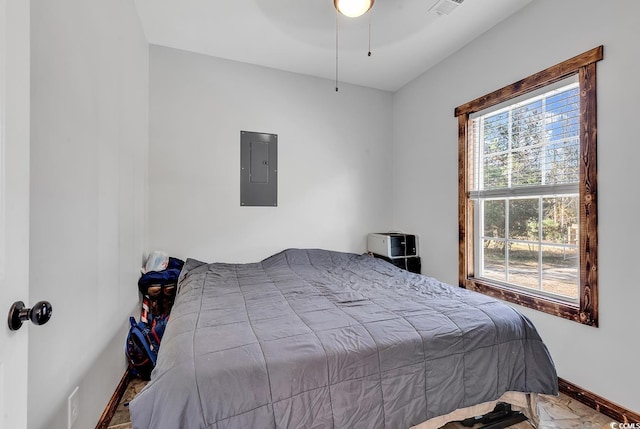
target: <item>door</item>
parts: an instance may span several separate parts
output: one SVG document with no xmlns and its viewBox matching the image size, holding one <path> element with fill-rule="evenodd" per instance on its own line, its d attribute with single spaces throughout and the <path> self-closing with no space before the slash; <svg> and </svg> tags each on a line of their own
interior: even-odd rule
<svg viewBox="0 0 640 429">
<path fill-rule="evenodd" d="M 3 325 L 0 329 L 0 429 L 26 429 L 27 420 L 28 323 L 19 330 L 11 331 L 8 325 L 8 314 L 13 301 L 24 301 L 28 307 L 29 235 L 29 167 L 30 89 L 29 0 L 0 0 L 0 317 Z"/>
</svg>

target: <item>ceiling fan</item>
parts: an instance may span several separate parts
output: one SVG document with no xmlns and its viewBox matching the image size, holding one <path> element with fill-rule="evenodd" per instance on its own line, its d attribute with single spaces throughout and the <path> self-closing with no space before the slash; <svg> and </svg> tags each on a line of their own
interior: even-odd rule
<svg viewBox="0 0 640 429">
<path fill-rule="evenodd" d="M 335 90 L 338 91 L 338 19 L 338 15 L 341 14 L 349 18 L 356 18 L 361 16 L 370 11 L 373 6 L 375 0 L 334 0 L 334 6 L 336 10 L 336 67 Z M 438 15 L 448 15 L 465 0 L 437 0 L 435 4 L 428 10 Z M 367 55 L 371 57 L 371 19 L 369 19 L 369 49 Z"/>
</svg>

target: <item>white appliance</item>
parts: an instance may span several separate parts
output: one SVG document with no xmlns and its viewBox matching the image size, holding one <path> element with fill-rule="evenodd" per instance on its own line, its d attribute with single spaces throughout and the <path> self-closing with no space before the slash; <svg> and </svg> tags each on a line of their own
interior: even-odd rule
<svg viewBox="0 0 640 429">
<path fill-rule="evenodd" d="M 419 256 L 418 237 L 412 234 L 407 234 L 399 232 L 388 232 L 384 233 L 369 233 L 367 239 L 367 250 L 372 253 L 386 257 L 391 259 L 398 258 L 415 257 Z"/>
</svg>

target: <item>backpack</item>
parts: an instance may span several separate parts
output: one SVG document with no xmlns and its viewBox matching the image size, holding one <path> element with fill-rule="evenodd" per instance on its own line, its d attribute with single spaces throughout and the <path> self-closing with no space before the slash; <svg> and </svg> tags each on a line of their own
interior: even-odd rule
<svg viewBox="0 0 640 429">
<path fill-rule="evenodd" d="M 138 282 L 138 287 L 143 297 L 142 314 L 141 320 L 146 320 L 147 312 L 155 316 L 169 314 L 173 305 L 175 299 L 177 288 L 177 282 L 182 268 L 184 264 L 182 260 L 168 256 L 168 263 L 166 269 L 158 271 L 148 271 L 142 274 Z"/>
<path fill-rule="evenodd" d="M 144 380 L 149 380 L 152 371 L 156 364 L 157 355 L 168 318 L 168 316 L 156 317 L 151 316 L 148 324 L 142 321 L 136 322 L 135 318 L 130 316 L 130 327 L 125 346 L 125 353 L 132 375 L 139 377 Z"/>
</svg>

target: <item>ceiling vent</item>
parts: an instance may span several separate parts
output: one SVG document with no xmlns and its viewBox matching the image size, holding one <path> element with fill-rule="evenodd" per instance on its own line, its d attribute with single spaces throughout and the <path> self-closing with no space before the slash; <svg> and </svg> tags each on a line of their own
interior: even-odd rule
<svg viewBox="0 0 640 429">
<path fill-rule="evenodd" d="M 464 0 L 439 0 L 436 4 L 429 9 L 429 12 L 431 12 L 441 16 L 451 14 L 458 6 L 462 4 Z"/>
</svg>

